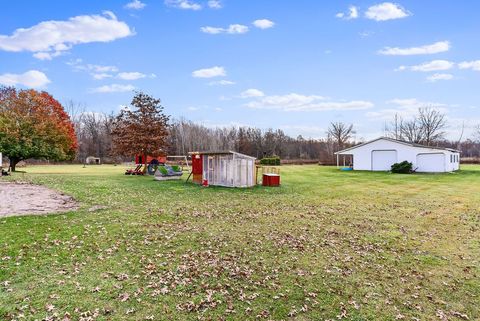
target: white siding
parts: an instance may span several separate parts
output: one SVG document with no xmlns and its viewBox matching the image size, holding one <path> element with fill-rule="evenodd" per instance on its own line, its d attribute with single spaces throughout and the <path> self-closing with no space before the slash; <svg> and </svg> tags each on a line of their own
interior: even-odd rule
<svg viewBox="0 0 480 321">
<path fill-rule="evenodd" d="M 419 172 L 446 172 L 446 155 L 443 153 L 429 153 L 427 154 L 417 154 L 416 164 L 417 170 Z"/>
<path fill-rule="evenodd" d="M 372 153 L 372 170 L 375 171 L 388 171 L 392 168 L 391 167 L 393 164 L 398 162 L 397 157 L 397 151 L 395 150 L 373 150 Z"/>
<path fill-rule="evenodd" d="M 460 158 L 460 154 L 457 152 L 448 152 L 448 154 L 446 154 L 446 170 L 449 171 L 454 171 L 459 170 Z"/>
<path fill-rule="evenodd" d="M 378 156 L 386 162 L 391 162 L 393 159 L 393 153 L 381 153 L 377 154 L 377 151 L 396 151 L 396 162 L 408 161 L 413 164 L 413 168 L 420 172 L 422 171 L 433 172 L 433 169 L 438 169 L 438 172 L 446 172 L 454 171 L 459 169 L 460 154 L 452 151 L 432 148 L 418 147 L 386 139 L 379 139 L 339 154 L 353 155 L 353 170 L 388 170 L 385 163 L 381 169 L 374 164 L 374 158 Z M 431 158 L 420 156 L 420 165 L 418 162 L 418 155 L 423 155 L 426 154 L 443 154 L 443 159 L 439 156 Z M 426 167 L 427 161 L 434 162 L 436 164 L 431 164 Z M 385 159 L 390 156 L 390 160 Z"/>
</svg>

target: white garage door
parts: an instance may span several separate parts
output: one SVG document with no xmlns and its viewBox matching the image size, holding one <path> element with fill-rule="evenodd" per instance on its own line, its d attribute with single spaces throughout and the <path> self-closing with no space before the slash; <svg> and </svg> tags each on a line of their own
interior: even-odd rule
<svg viewBox="0 0 480 321">
<path fill-rule="evenodd" d="M 445 155 L 442 153 L 433 153 L 431 154 L 417 154 L 417 162 L 416 166 L 417 168 L 417 172 L 445 172 Z"/>
<path fill-rule="evenodd" d="M 391 165 L 392 165 L 397 162 L 397 152 L 394 150 L 380 150 L 378 151 L 372 151 L 372 170 L 375 171 L 387 171 L 391 170 Z"/>
</svg>

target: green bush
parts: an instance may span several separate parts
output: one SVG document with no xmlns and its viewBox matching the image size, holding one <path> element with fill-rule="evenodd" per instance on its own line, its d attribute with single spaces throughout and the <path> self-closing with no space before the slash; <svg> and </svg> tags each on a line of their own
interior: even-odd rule
<svg viewBox="0 0 480 321">
<path fill-rule="evenodd" d="M 391 167 L 391 172 L 393 173 L 397 173 L 408 174 L 412 173 L 413 164 L 412 163 L 407 161 L 403 161 L 403 162 L 393 164 Z"/>
<path fill-rule="evenodd" d="M 260 160 L 260 164 L 263 165 L 279 166 L 280 164 L 280 157 L 276 156 L 271 156 L 273 157 L 267 157 L 263 158 Z"/>
</svg>

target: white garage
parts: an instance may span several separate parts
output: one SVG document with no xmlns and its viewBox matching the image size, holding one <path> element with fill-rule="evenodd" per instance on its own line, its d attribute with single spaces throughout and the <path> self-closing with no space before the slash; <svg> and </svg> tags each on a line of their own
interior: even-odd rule
<svg viewBox="0 0 480 321">
<path fill-rule="evenodd" d="M 459 169 L 460 157 L 460 152 L 456 150 L 447 148 L 427 146 L 407 142 L 385 137 L 381 137 L 374 140 L 349 148 L 336 152 L 337 158 L 337 166 L 346 158 L 353 160 L 352 165 L 354 170 L 383 171 L 389 171 L 394 163 L 405 161 L 411 162 L 415 171 L 420 172 L 427 172 L 434 173 L 455 171 Z"/>
</svg>

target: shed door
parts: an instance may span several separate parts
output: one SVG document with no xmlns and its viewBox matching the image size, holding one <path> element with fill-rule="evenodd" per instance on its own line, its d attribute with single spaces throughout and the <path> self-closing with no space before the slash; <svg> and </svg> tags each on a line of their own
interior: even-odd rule
<svg viewBox="0 0 480 321">
<path fill-rule="evenodd" d="M 397 162 L 397 151 L 395 150 L 374 150 L 376 151 L 372 151 L 372 170 L 375 171 L 387 171 L 391 170 L 391 165 L 392 165 Z"/>
<path fill-rule="evenodd" d="M 421 172 L 445 172 L 445 155 L 442 153 L 433 153 L 429 154 L 417 154 L 417 161 L 416 165 L 417 169 L 416 171 Z"/>
<path fill-rule="evenodd" d="M 192 173 L 195 174 L 202 174 L 202 155 L 192 155 Z"/>
</svg>

